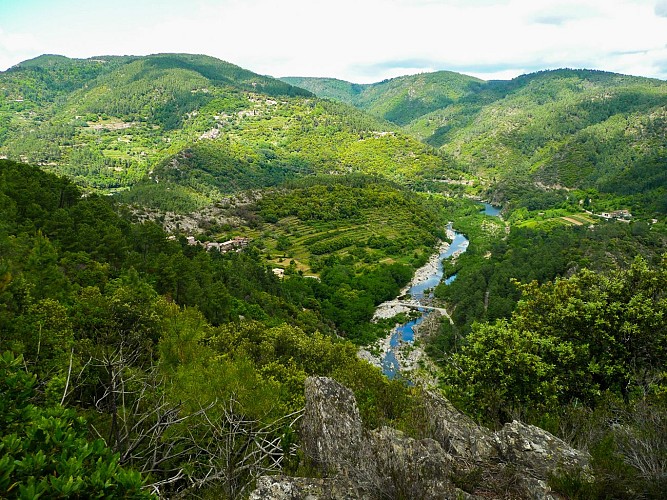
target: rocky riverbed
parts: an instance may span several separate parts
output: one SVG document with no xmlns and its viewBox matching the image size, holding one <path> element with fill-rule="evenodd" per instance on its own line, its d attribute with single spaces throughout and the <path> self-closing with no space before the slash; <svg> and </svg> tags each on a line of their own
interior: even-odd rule
<svg viewBox="0 0 667 500">
<path fill-rule="evenodd" d="M 388 336 L 365 348 L 360 348 L 358 356 L 381 368 L 391 378 L 400 372 L 405 376 L 414 380 L 418 379 L 427 385 L 434 384 L 436 371 L 431 360 L 422 349 L 422 341 L 424 337 L 437 331 L 443 313 L 436 311 L 423 313 L 421 318 L 403 324 L 397 323 Z M 429 305 L 432 299 L 429 290 L 437 285 L 442 277 L 442 260 L 446 258 L 454 258 L 467 249 L 468 240 L 453 230 L 450 224 L 447 228 L 447 236 L 452 242 L 441 242 L 436 253 L 431 256 L 428 262 L 417 270 L 411 281 L 400 293 L 399 298 L 380 304 L 375 311 L 374 320 L 392 318 L 399 314 L 414 311 L 416 307 Z M 409 293 L 411 299 L 402 299 Z"/>
<path fill-rule="evenodd" d="M 400 296 L 404 296 L 411 290 L 430 279 L 439 272 L 442 255 L 446 254 L 450 246 L 450 242 L 444 241 L 440 243 L 436 253 L 431 256 L 426 264 L 416 270 L 412 279 L 400 292 Z M 391 300 L 378 305 L 374 314 L 373 320 L 391 318 L 401 313 L 406 313 L 412 310 L 408 307 L 396 304 L 396 300 Z M 447 233 L 447 239 L 454 240 L 456 233 L 448 226 Z M 460 250 L 457 255 L 461 253 Z"/>
</svg>

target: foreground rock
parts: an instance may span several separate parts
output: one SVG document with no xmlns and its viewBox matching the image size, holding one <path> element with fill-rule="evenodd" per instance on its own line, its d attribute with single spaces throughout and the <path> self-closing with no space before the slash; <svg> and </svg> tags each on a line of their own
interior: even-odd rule
<svg viewBox="0 0 667 500">
<path fill-rule="evenodd" d="M 361 420 L 354 395 L 349 389 L 327 378 L 319 377 L 310 377 L 305 381 L 306 409 L 301 426 L 301 436 L 304 443 L 304 450 L 319 469 L 326 473 L 349 475 L 362 460 L 363 453 L 367 451 L 365 446 Z"/>
<path fill-rule="evenodd" d="M 280 476 L 265 476 L 258 479 L 256 488 L 250 495 L 250 500 L 297 500 L 306 499 L 310 500 L 323 499 L 351 500 L 366 499 L 370 500 L 374 498 L 370 492 L 366 492 L 361 489 L 350 480 L 342 478 L 307 478 Z"/>
<path fill-rule="evenodd" d="M 429 433 L 450 453 L 465 460 L 476 462 L 485 461 L 498 457 L 497 442 L 494 435 L 487 429 L 476 424 L 472 419 L 458 411 L 449 401 L 429 391 L 425 396 L 425 415 L 428 425 Z"/>
<path fill-rule="evenodd" d="M 537 427 L 514 421 L 505 425 L 495 436 L 497 448 L 503 460 L 530 471 L 533 476 L 539 479 L 547 479 L 550 473 L 558 469 L 572 471 L 580 470 L 587 471 L 589 464 L 589 456 L 571 447 L 563 441 L 549 433 Z"/>
<path fill-rule="evenodd" d="M 250 499 L 298 500 L 407 498 L 422 499 L 462 499 L 507 497 L 507 491 L 494 490 L 494 482 L 506 484 L 511 473 L 512 498 L 557 499 L 547 485 L 549 475 L 556 472 L 588 472 L 589 456 L 539 428 L 514 421 L 495 433 L 477 425 L 471 419 L 457 411 L 448 401 L 433 393 L 427 393 L 424 399 L 424 432 L 428 437 L 413 439 L 394 429 L 386 427 L 371 431 L 364 431 L 353 392 L 329 378 L 310 377 L 305 384 L 306 408 L 301 430 L 303 452 L 326 478 L 261 477 Z"/>
</svg>

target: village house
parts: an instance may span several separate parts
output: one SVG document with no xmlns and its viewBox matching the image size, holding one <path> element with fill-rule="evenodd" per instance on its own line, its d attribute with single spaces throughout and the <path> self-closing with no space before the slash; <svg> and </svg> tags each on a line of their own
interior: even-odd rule
<svg viewBox="0 0 667 500">
<path fill-rule="evenodd" d="M 599 215 L 606 219 L 627 219 L 632 217 L 631 213 L 628 210 L 625 209 L 621 210 L 617 210 L 610 212 L 603 212 Z"/>
<path fill-rule="evenodd" d="M 224 253 L 235 250 L 237 252 L 248 246 L 250 239 L 245 237 L 236 237 L 221 243 L 217 242 L 200 242 L 193 236 L 186 237 L 187 244 L 192 246 L 199 245 L 203 246 L 207 251 L 216 250 L 222 253 Z"/>
</svg>

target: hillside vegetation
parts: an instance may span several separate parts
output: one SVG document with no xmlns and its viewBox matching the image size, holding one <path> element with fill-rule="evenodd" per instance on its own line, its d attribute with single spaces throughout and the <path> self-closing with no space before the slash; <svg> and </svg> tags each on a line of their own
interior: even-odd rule
<svg viewBox="0 0 667 500">
<path fill-rule="evenodd" d="M 364 262 L 358 251 L 399 259 L 404 245 L 423 252 L 435 236 L 420 233 L 408 243 L 381 237 L 382 245 L 393 244 L 393 249 L 374 249 L 377 245 L 350 237 L 354 249 L 330 248 L 325 235 L 308 245 L 320 245 L 319 280 L 288 269 L 283 280 L 274 275 L 259 248 L 222 254 L 169 238 L 156 223 L 133 223 L 127 212 L 106 197 L 85 196 L 70 182 L 26 165 L 0 159 L 0 344 L 6 353 L 0 356 L 0 447 L 0 483 L 12 498 L 39 494 L 145 498 L 148 494 L 142 483 L 167 496 L 186 491 L 205 492 L 208 498 L 242 498 L 258 474 L 302 468 L 305 458 L 295 453 L 295 418 L 303 405 L 303 382 L 309 374 L 333 376 L 356 389 L 363 418 L 373 427 L 389 422 L 408 422 L 415 397 L 401 382 L 387 380 L 380 371 L 356 357 L 356 346 L 333 332 L 355 339 L 377 327 L 368 325 L 374 304 L 396 293 L 412 275 L 412 264 Z M 307 212 L 300 211 L 295 197 L 279 194 L 266 198 L 258 212 L 268 219 L 285 216 L 298 217 L 306 226 L 323 217 L 335 223 L 351 217 L 362 223 L 365 211 L 395 205 L 407 233 L 415 231 L 421 219 L 409 222 L 411 216 L 429 219 L 434 211 L 397 188 L 359 179 L 345 191 L 351 198 L 367 200 L 357 214 L 331 213 L 315 205 Z M 337 182 L 331 182 L 329 202 L 335 204 L 342 190 Z M 319 187 L 302 187 L 314 203 Z M 288 249 L 293 243 L 288 235 L 271 233 L 262 238 L 285 237 Z M 230 447 L 219 446 L 229 438 Z"/>
<path fill-rule="evenodd" d="M 280 80 L 308 90 L 321 97 L 338 100 L 362 109 L 373 115 L 401 126 L 407 125 L 414 120 L 431 112 L 450 106 L 463 98 L 480 90 L 485 83 L 481 80 L 454 72 L 441 71 L 410 76 L 404 76 L 372 84 L 355 84 L 335 79 L 287 77 Z"/>
<path fill-rule="evenodd" d="M 356 86 L 338 82 L 291 78 L 285 80 L 310 89 L 319 95 L 335 98 L 378 114 L 403 127 L 406 132 L 445 152 L 462 168 L 473 174 L 496 182 L 493 191 L 497 200 L 515 202 L 514 184 L 520 189 L 548 190 L 558 187 L 588 189 L 592 197 L 612 197 L 617 208 L 631 208 L 638 211 L 667 213 L 667 180 L 664 159 L 667 154 L 665 137 L 667 105 L 667 82 L 589 70 L 555 70 L 526 75 L 507 81 L 480 82 L 469 79 L 466 84 L 455 86 L 452 82 L 466 82 L 462 75 L 457 81 L 449 74 L 438 73 L 399 78 L 369 86 Z M 360 98 L 370 89 L 386 91 L 372 107 Z M 404 103 L 388 114 L 377 110 L 396 102 L 395 95 L 405 96 Z M 422 90 L 431 100 L 432 106 L 422 106 Z M 435 94 L 423 83 L 430 79 L 437 88 Z"/>
<path fill-rule="evenodd" d="M 6 125 L 0 133 L 0 153 L 11 159 L 37 164 L 46 170 L 67 175 L 80 185 L 108 192 L 123 190 L 142 183 L 127 199 L 162 208 L 190 211 L 214 200 L 223 193 L 275 185 L 287 179 L 314 173 L 342 173 L 355 172 L 379 174 L 408 184 L 435 177 L 458 178 L 462 175 L 452 170 L 453 163 L 433 149 L 405 135 L 386 122 L 379 121 L 348 106 L 320 100 L 304 90 L 271 78 L 262 76 L 210 57 L 178 54 L 165 54 L 143 57 L 105 57 L 81 60 L 48 55 L 16 66 L 0 75 L 0 111 Z"/>
</svg>

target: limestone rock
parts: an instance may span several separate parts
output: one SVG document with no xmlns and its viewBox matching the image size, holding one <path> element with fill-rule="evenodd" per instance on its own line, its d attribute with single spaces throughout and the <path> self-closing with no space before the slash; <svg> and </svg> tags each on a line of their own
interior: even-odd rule
<svg viewBox="0 0 667 500">
<path fill-rule="evenodd" d="M 455 488 L 450 480 L 453 458 L 443 450 L 439 443 L 432 439 L 416 440 L 406 436 L 400 431 L 388 427 L 384 427 L 370 433 L 368 441 L 375 459 L 376 470 L 374 476 L 375 488 L 380 497 L 393 498 L 416 498 L 443 499 L 465 498 L 465 493 Z"/>
<path fill-rule="evenodd" d="M 523 497 L 529 500 L 562 500 L 563 497 L 553 492 L 545 480 L 538 479 L 528 476 L 520 476 L 518 487 L 524 492 Z"/>
<path fill-rule="evenodd" d="M 263 476 L 258 479 L 256 488 L 249 496 L 249 500 L 364 500 L 373 498 L 369 493 L 362 491 L 349 480 L 338 478 L 309 478 L 278 476 Z"/>
<path fill-rule="evenodd" d="M 351 390 L 326 377 L 309 377 L 305 383 L 306 410 L 301 425 L 301 434 L 304 453 L 325 471 L 332 473 L 341 473 L 346 474 L 355 469 L 362 460 L 362 424 L 355 398 Z"/>
<path fill-rule="evenodd" d="M 305 382 L 306 407 L 301 427 L 302 449 L 326 478 L 263 477 L 258 480 L 256 489 L 249 497 L 254 500 L 308 500 L 409 498 L 442 500 L 478 498 L 455 487 L 471 472 L 482 471 L 483 484 L 476 486 L 473 482 L 466 486 L 467 491 L 479 491 L 486 498 L 494 498 L 494 481 L 499 480 L 498 497 L 524 498 L 534 500 L 555 500 L 559 498 L 547 485 L 548 475 L 559 470 L 588 471 L 589 455 L 579 451 L 544 430 L 515 421 L 506 425 L 498 432 L 492 433 L 458 411 L 445 399 L 433 393 L 426 394 L 424 406 L 424 439 L 414 439 L 393 428 L 385 427 L 368 432 L 364 431 L 353 392 L 331 379 L 322 377 L 310 377 Z M 509 470 L 512 475 L 511 491 L 507 491 L 505 476 Z"/>
<path fill-rule="evenodd" d="M 428 420 L 429 430 L 433 438 L 439 442 L 446 451 L 461 458 L 477 461 L 482 461 L 497 456 L 496 441 L 491 431 L 476 424 L 472 419 L 458 411 L 449 401 L 429 391 L 425 396 L 426 410 L 425 415 Z"/>
<path fill-rule="evenodd" d="M 590 456 L 586 453 L 572 448 L 568 444 L 544 430 L 515 420 L 505 425 L 495 436 L 499 452 L 503 460 L 525 470 L 527 474 L 545 481 L 551 473 L 560 469 L 565 470 L 589 470 Z"/>
</svg>

